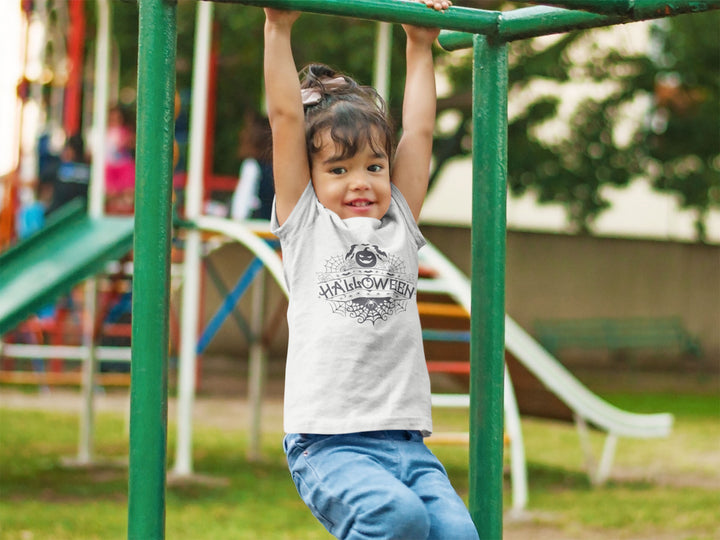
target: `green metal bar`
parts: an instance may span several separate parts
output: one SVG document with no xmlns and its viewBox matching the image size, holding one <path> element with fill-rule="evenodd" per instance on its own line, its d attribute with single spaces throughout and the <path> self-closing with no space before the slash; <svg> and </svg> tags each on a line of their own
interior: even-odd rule
<svg viewBox="0 0 720 540">
<path fill-rule="evenodd" d="M 470 33 L 447 30 L 441 30 L 440 34 L 438 38 L 438 43 L 444 50 L 449 52 L 471 48 L 473 45 L 474 34 Z"/>
<path fill-rule="evenodd" d="M 695 1 L 681 0 L 673 2 L 666 0 L 634 0 L 633 9 L 627 13 L 623 14 L 603 15 L 559 8 L 537 7 L 520 9 L 504 12 L 499 22 L 498 35 L 507 41 L 567 31 L 661 18 L 678 15 L 720 9 L 720 0 Z"/>
<path fill-rule="evenodd" d="M 657 13 L 656 17 L 661 17 L 680 14 L 707 11 L 717 4 L 717 0 L 545 0 L 525 0 L 526 3 L 577 9 L 600 14 L 628 14 L 634 12 L 635 16 L 646 16 L 642 13 Z"/>
<path fill-rule="evenodd" d="M 572 9 L 576 9 L 588 11 L 596 13 L 625 13 L 631 10 L 634 0 L 545 0 L 523 0 L 527 3 L 561 7 Z"/>
<path fill-rule="evenodd" d="M 632 21 L 631 14 L 619 15 L 607 15 L 557 8 L 539 6 L 515 10 L 505 13 L 498 29 L 498 34 L 508 41 L 551 34 L 612 25 Z"/>
<path fill-rule="evenodd" d="M 134 254 L 135 258 L 132 311 L 132 353 L 128 527 L 128 538 L 132 540 L 148 540 L 163 539 L 165 532 L 165 496 L 167 421 L 167 374 L 169 323 L 170 251 L 172 232 L 172 160 L 174 129 L 175 62 L 176 54 L 176 0 L 139 0 L 139 17 L 137 145 Z"/>
<path fill-rule="evenodd" d="M 636 20 L 652 19 L 691 13 L 696 13 L 720 9 L 720 0 L 633 0 L 633 5 L 632 12 Z"/>
<path fill-rule="evenodd" d="M 655 19 L 690 13 L 695 13 L 720 9 L 720 0 L 693 1 L 635 0 L 633 10 L 625 14 L 606 15 L 553 7 L 537 6 L 506 11 L 500 14 L 497 28 L 491 33 L 486 34 L 496 39 L 511 41 L 552 34 L 632 22 Z M 473 46 L 473 35 L 444 30 L 438 39 L 442 47 L 449 51 L 469 48 Z"/>
<path fill-rule="evenodd" d="M 490 42 L 486 37 L 477 35 L 474 40 L 473 89 L 473 157 L 472 252 L 470 420 L 470 511 L 482 540 L 502 539 L 503 420 L 505 280 L 507 168 L 507 108 L 508 78 L 507 43 Z"/>
<path fill-rule="evenodd" d="M 401 0 L 218 0 L 223 2 L 294 10 L 397 23 L 407 23 L 422 26 L 431 26 L 474 33 L 483 33 L 494 32 L 500 12 L 459 7 L 452 7 L 443 13 L 428 8 L 420 3 Z"/>
</svg>

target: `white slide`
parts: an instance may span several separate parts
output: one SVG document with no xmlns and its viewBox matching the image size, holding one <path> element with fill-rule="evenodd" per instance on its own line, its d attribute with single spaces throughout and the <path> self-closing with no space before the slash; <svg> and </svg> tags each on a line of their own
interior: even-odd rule
<svg viewBox="0 0 720 540">
<path fill-rule="evenodd" d="M 512 319 L 505 315 L 505 349 L 519 362 L 549 391 L 571 410 L 580 434 L 587 461 L 589 475 L 593 483 L 602 483 L 609 474 L 618 437 L 648 438 L 669 436 L 674 418 L 669 414 L 636 414 L 618 409 L 589 390 Z M 527 477 L 519 409 L 509 372 L 506 366 L 504 386 L 504 419 L 506 433 L 510 441 L 510 447 L 513 511 L 521 511 L 527 506 Z M 204 216 L 197 219 L 196 225 L 200 230 L 223 235 L 231 241 L 239 242 L 261 260 L 280 289 L 287 295 L 280 256 L 259 237 L 250 224 Z M 436 248 L 429 243 L 420 250 L 420 261 L 436 271 L 436 278 L 420 280 L 418 288 L 422 291 L 448 294 L 470 314 L 471 281 Z M 587 435 L 587 424 L 604 431 L 608 434 L 600 463 L 595 465 Z M 469 407 L 469 395 L 433 395 L 433 406 Z M 260 402 L 250 404 L 259 409 Z"/>
<path fill-rule="evenodd" d="M 284 278 L 281 259 L 275 251 L 255 233 L 269 233 L 269 225 L 265 223 L 246 221 L 242 222 L 209 216 L 201 216 L 196 221 L 197 228 L 202 231 L 222 234 L 243 245 L 251 252 L 260 259 L 284 294 L 288 294 Z M 247 226 L 251 224 L 256 227 Z"/>
<path fill-rule="evenodd" d="M 601 398 L 587 388 L 512 319 L 506 313 L 505 320 L 505 347 L 547 390 L 551 392 L 571 410 L 581 435 L 581 440 L 586 454 L 591 482 L 598 484 L 606 480 L 609 474 L 618 437 L 644 438 L 665 437 L 670 434 L 673 423 L 673 416 L 667 413 L 651 414 L 636 414 L 619 409 Z M 420 280 L 419 290 L 447 293 L 470 314 L 471 290 L 470 280 L 429 242 L 420 252 L 421 260 L 437 273 L 437 278 Z M 524 450 L 517 447 L 523 445 L 518 417 L 519 411 L 508 372 L 506 367 L 505 393 L 504 400 L 506 430 L 510 439 L 513 482 L 513 509 L 521 509 L 526 505 L 527 490 L 521 484 L 525 482 Z M 601 459 L 596 471 L 587 436 L 587 424 L 608 433 Z M 442 404 L 452 401 L 442 396 L 435 396 L 435 403 Z M 455 404 L 462 403 L 461 396 L 455 396 Z M 462 396 L 467 404 L 470 397 Z"/>
</svg>

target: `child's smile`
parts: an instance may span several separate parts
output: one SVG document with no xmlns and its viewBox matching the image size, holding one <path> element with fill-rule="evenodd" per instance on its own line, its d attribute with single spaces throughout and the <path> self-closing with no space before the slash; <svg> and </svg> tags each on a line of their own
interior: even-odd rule
<svg viewBox="0 0 720 540">
<path fill-rule="evenodd" d="M 389 208 L 391 196 L 389 165 L 387 156 L 383 153 L 376 152 L 369 144 L 365 144 L 353 155 L 349 157 L 342 156 L 342 149 L 337 146 L 327 131 L 321 134 L 321 149 L 312 156 L 311 174 L 314 188 L 319 201 L 327 208 L 343 219 L 354 217 L 369 217 L 381 219 Z"/>
</svg>

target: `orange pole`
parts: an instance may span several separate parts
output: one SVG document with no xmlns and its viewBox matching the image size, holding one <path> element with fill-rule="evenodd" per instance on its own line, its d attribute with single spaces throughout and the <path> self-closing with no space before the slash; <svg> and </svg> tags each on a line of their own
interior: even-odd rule
<svg viewBox="0 0 720 540">
<path fill-rule="evenodd" d="M 65 92 L 64 115 L 64 128 L 67 136 L 79 133 L 81 124 L 82 80 L 85 32 L 84 0 L 69 0 L 69 8 L 70 24 L 68 42 L 69 76 Z"/>
</svg>

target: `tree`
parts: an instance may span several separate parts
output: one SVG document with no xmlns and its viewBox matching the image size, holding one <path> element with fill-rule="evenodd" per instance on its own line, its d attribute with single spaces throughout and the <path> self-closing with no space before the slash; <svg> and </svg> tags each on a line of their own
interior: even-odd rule
<svg viewBox="0 0 720 540">
<path fill-rule="evenodd" d="M 686 16 L 673 19 L 654 27 L 657 52 L 654 59 L 657 72 L 654 84 L 654 102 L 649 121 L 643 127 L 638 138 L 646 156 L 646 169 L 657 189 L 680 194 L 682 207 L 697 209 L 698 214 L 696 225 L 699 240 L 705 238 L 704 220 L 710 208 L 720 208 L 720 72 L 718 68 L 720 64 L 720 13 L 714 12 L 698 16 Z"/>
<path fill-rule="evenodd" d="M 240 127 L 244 112 L 248 109 L 260 110 L 262 101 L 263 33 L 264 15 L 261 9 L 227 4 L 216 4 L 216 34 L 219 38 L 220 63 L 218 73 L 215 153 L 215 170 L 224 174 L 235 174 L 237 170 L 237 131 Z M 325 63 L 351 75 L 362 84 L 372 84 L 374 48 L 377 25 L 373 22 L 348 18 L 317 15 L 307 15 L 300 18 L 294 28 L 293 46 L 296 63 L 299 68 L 311 62 Z M 400 111 L 402 87 L 393 82 L 389 104 L 394 115 Z M 404 55 L 401 48 L 393 47 L 392 65 L 395 73 L 404 65 Z M 393 38 L 396 42 L 403 39 L 404 33 L 397 26 Z"/>
<path fill-rule="evenodd" d="M 709 209 L 720 205 L 720 151 L 718 123 L 720 48 L 707 44 L 717 44 L 720 13 L 675 17 L 654 25 L 654 47 L 661 52 L 629 51 L 600 44 L 612 29 L 600 29 L 516 42 L 511 45 L 509 63 L 510 102 L 514 105 L 508 132 L 508 184 L 516 196 L 533 189 L 540 202 L 559 202 L 565 205 L 570 221 L 578 232 L 591 232 L 593 220 L 610 204 L 601 192 L 605 185 L 621 186 L 642 175 L 648 177 L 656 188 L 678 195 L 683 207 L 698 210 L 698 240 L 704 240 L 703 220 Z M 440 103 L 440 109 L 455 111 L 460 119 L 454 130 L 440 137 L 437 146 L 437 168 L 432 175 L 437 178 L 446 160 L 471 151 L 467 143 L 471 127 L 470 60 L 463 64 L 447 66 L 456 93 Z M 570 89 L 579 83 L 595 89 L 565 119 L 561 107 Z M 639 109 L 645 112 L 632 120 Z"/>
<path fill-rule="evenodd" d="M 676 194 L 684 207 L 697 210 L 699 240 L 704 238 L 703 220 L 709 210 L 720 206 L 720 131 L 718 127 L 720 100 L 720 50 L 717 46 L 720 12 L 674 17 L 654 23 L 650 51 L 623 48 L 621 43 L 608 43 L 607 36 L 618 36 L 616 29 L 598 29 L 514 42 L 510 45 L 509 74 L 511 113 L 508 134 L 508 184 L 515 195 L 534 190 L 540 202 L 561 202 L 566 208 L 571 222 L 578 232 L 592 232 L 593 220 L 610 205 L 603 195 L 603 186 L 622 186 L 644 174 L 657 189 Z M 262 9 L 232 4 L 216 3 L 214 32 L 219 54 L 217 77 L 213 172 L 236 175 L 238 134 L 246 109 L 261 109 L 263 18 Z M 295 28 L 294 50 L 298 66 L 317 60 L 338 67 L 365 83 L 371 84 L 376 23 L 340 17 L 310 15 L 301 17 Z M 451 81 L 452 93 L 438 101 L 439 114 L 456 118 L 449 129 L 444 121 L 435 141 L 435 167 L 430 176 L 433 183 L 449 160 L 469 154 L 472 122 L 471 59 L 458 52 L 438 55 L 438 65 Z M 121 80 L 123 85 L 135 85 L 137 48 L 137 4 L 123 2 L 115 3 L 115 37 L 124 60 Z M 196 2 L 178 3 L 178 88 L 187 94 L 191 86 L 193 43 Z M 403 46 L 404 32 L 395 24 L 391 73 L 404 73 Z M 402 76 L 393 79 L 389 104 L 395 119 L 401 114 Z M 580 86 L 594 89 L 567 115 L 568 90 Z M 492 10 L 504 7 L 499 0 L 460 0 L 455 4 Z M 632 31 L 621 26 L 619 36 Z"/>
<path fill-rule="evenodd" d="M 237 155 L 238 137 L 246 110 L 262 110 L 262 80 L 264 15 L 262 9 L 234 4 L 214 3 L 213 36 L 217 60 L 215 77 L 216 85 L 210 99 L 214 100 L 215 117 L 209 120 L 214 127 L 213 156 L 212 170 L 217 174 L 232 175 L 237 174 L 239 159 Z M 373 60 L 376 26 L 373 22 L 348 18 L 314 15 L 301 17 L 295 27 L 294 53 L 299 67 L 315 60 L 335 66 L 366 84 L 372 84 Z M 136 2 L 113 2 L 114 39 L 121 59 L 120 85 L 134 90 L 137 76 L 138 8 Z M 183 97 L 184 107 L 188 107 L 191 101 L 195 22 L 197 2 L 179 2 L 177 8 L 177 74 L 176 87 Z M 400 113 L 401 85 L 393 85 L 389 102 L 393 113 Z M 392 58 L 393 69 L 403 66 L 403 51 L 395 46 Z M 402 40 L 404 34 L 398 26 L 394 31 L 394 40 Z M 88 3 L 91 19 L 94 8 Z"/>
</svg>

